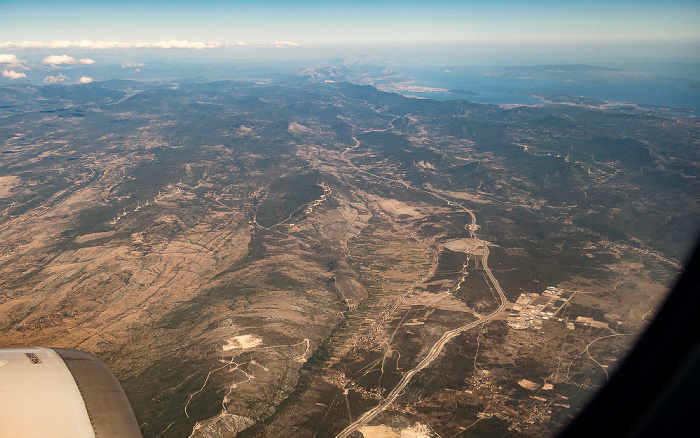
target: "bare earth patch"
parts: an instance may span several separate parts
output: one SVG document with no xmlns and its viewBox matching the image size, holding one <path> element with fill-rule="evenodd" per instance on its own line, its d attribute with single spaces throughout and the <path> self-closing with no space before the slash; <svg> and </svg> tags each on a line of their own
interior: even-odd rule
<svg viewBox="0 0 700 438">
<path fill-rule="evenodd" d="M 243 350 L 250 349 L 262 344 L 263 340 L 259 337 L 254 335 L 249 334 L 247 335 L 242 335 L 233 337 L 227 340 L 227 344 L 222 347 L 223 351 L 235 350 L 236 349 L 241 349 Z"/>
<path fill-rule="evenodd" d="M 19 182 L 20 178 L 16 176 L 10 175 L 12 176 L 0 176 L 0 198 L 10 197 L 11 191 L 15 185 Z"/>
<path fill-rule="evenodd" d="M 414 426 L 402 429 L 393 428 L 385 425 L 373 426 L 365 426 L 358 429 L 362 434 L 364 438 L 429 438 L 433 436 L 426 425 L 417 422 Z"/>
<path fill-rule="evenodd" d="M 393 216 L 407 215 L 415 218 L 423 216 L 422 212 L 418 209 L 408 204 L 396 199 L 387 199 L 374 196 L 368 196 L 369 200 L 377 203 L 385 211 Z"/>
<path fill-rule="evenodd" d="M 444 247 L 452 251 L 461 252 L 472 252 L 480 246 L 480 242 L 478 240 L 471 238 L 464 238 L 458 239 L 451 240 L 445 243 Z"/>
</svg>

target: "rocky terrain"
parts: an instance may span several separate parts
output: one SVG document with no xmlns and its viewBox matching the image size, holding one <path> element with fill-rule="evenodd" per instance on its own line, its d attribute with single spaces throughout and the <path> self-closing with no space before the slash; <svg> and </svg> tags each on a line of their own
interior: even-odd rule
<svg viewBox="0 0 700 438">
<path fill-rule="evenodd" d="M 150 84 L 110 82 L 81 86 L 9 87 L 2 90 L 6 104 L 0 124 L 0 346 L 39 345 L 82 349 L 102 357 L 116 373 L 131 400 L 145 436 L 231 437 L 236 436 L 335 436 L 353 424 L 352 436 L 468 436 L 552 436 L 606 380 L 644 326 L 676 276 L 698 223 L 698 124 L 695 118 L 665 115 L 640 108 L 561 104 L 508 108 L 457 101 L 438 102 L 408 98 L 345 82 L 308 82 L 297 77 L 285 83 L 238 82 Z M 524 330 L 512 326 L 530 320 Z"/>
</svg>

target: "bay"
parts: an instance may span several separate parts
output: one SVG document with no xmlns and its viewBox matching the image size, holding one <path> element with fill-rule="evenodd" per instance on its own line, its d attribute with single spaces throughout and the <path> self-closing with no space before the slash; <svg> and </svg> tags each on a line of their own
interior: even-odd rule
<svg viewBox="0 0 700 438">
<path fill-rule="evenodd" d="M 465 70 L 457 70 L 441 67 L 401 67 L 401 72 L 415 79 L 413 85 L 447 89 L 451 92 L 407 92 L 403 94 L 443 101 L 460 99 L 479 103 L 533 105 L 546 103 L 536 96 L 542 96 L 546 101 L 553 95 L 584 97 L 612 103 L 639 105 L 649 109 L 683 115 L 694 114 L 700 111 L 700 89 L 692 87 L 691 81 L 661 77 L 652 77 L 634 80 L 596 81 L 584 81 L 569 79 L 546 79 L 531 77 L 515 77 L 488 73 L 488 68 L 481 72 L 476 67 Z"/>
</svg>

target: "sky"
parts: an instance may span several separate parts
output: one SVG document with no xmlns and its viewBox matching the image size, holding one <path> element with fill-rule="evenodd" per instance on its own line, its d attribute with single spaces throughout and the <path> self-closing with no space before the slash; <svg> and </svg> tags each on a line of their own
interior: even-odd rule
<svg viewBox="0 0 700 438">
<path fill-rule="evenodd" d="M 81 59 L 102 62 L 108 59 L 141 59 L 145 56 L 179 56 L 259 60 L 310 59 L 354 54 L 381 54 L 405 63 L 457 65 L 507 63 L 577 62 L 624 57 L 636 60 L 699 60 L 700 56 L 700 0 L 589 0 L 577 1 L 523 0 L 455 1 L 432 2 L 411 0 L 277 1 L 170 0 L 166 1 L 36 0 L 0 0 L 0 69 L 4 78 L 23 74 L 12 56 L 49 66 L 86 65 Z M 49 56 L 70 56 L 59 64 L 43 62 Z"/>
<path fill-rule="evenodd" d="M 315 45 L 346 43 L 385 43 L 509 41 L 596 41 L 613 39 L 632 40 L 665 39 L 700 39 L 700 1 L 650 1 L 646 0 L 584 1 L 468 1 L 425 2 L 412 0 L 394 1 L 264 1 L 213 1 L 209 0 L 131 1 L 0 0 L 3 13 L 0 41 L 34 41 L 77 40 L 137 42 L 142 41 L 181 40 L 209 42 L 261 44 L 276 41 L 293 41 L 300 44 Z"/>
</svg>

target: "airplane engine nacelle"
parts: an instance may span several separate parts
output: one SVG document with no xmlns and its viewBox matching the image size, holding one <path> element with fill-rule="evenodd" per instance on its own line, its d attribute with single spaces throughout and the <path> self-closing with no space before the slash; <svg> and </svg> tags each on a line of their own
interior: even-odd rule
<svg viewBox="0 0 700 438">
<path fill-rule="evenodd" d="M 79 351 L 55 348 L 31 347 L 0 349 L 0 437 L 109 438 L 114 437 L 141 438 L 140 430 L 132 409 L 120 384 L 106 365 L 94 355 Z"/>
</svg>

